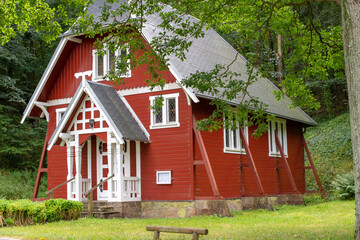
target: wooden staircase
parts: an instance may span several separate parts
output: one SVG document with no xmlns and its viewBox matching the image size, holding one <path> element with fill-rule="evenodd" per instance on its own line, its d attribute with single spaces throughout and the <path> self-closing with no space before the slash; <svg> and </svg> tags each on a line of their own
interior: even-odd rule
<svg viewBox="0 0 360 240">
<path fill-rule="evenodd" d="M 117 211 L 114 211 L 114 207 L 108 204 L 112 204 L 105 201 L 94 201 L 93 204 L 93 210 L 94 208 L 93 216 L 97 218 L 107 219 L 116 218 L 121 218 L 121 213 Z M 88 213 L 88 207 L 87 202 L 84 202 L 83 210 L 80 215 L 80 217 L 87 217 Z"/>
</svg>

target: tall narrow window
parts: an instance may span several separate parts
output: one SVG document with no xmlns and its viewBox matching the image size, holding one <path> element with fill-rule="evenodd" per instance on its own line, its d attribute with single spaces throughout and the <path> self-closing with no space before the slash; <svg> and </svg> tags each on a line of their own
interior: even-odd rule
<svg viewBox="0 0 360 240">
<path fill-rule="evenodd" d="M 64 115 L 64 114 L 66 110 L 66 108 L 58 108 L 60 109 L 56 109 L 56 125 L 58 125 Z"/>
<path fill-rule="evenodd" d="M 163 106 L 159 106 L 157 109 L 151 108 L 151 124 L 150 128 L 152 129 L 157 128 L 176 127 L 180 126 L 179 119 L 178 96 L 180 95 L 177 93 L 173 94 L 162 95 L 163 100 L 162 105 Z M 155 100 L 159 98 L 159 96 L 154 96 L 150 97 L 150 104 L 151 106 L 155 106 Z"/>
<path fill-rule="evenodd" d="M 240 153 L 244 154 L 245 153 L 245 149 L 242 141 L 240 137 L 240 135 L 239 124 L 230 124 L 235 126 L 233 129 L 224 127 L 224 152 L 229 153 Z M 242 127 L 247 143 L 248 141 L 248 128 L 245 124 Z"/>
<path fill-rule="evenodd" d="M 269 140 L 269 155 L 272 156 L 280 156 L 280 151 L 278 146 L 276 142 L 275 133 L 276 131 L 280 144 L 280 145 L 283 150 L 285 155 L 287 156 L 288 152 L 287 151 L 287 139 L 286 124 L 286 120 L 284 119 L 276 119 L 274 120 L 269 122 L 269 128 L 268 132 Z"/>
<path fill-rule="evenodd" d="M 114 71 L 118 69 L 124 69 L 124 74 L 121 75 L 121 77 L 131 77 L 131 73 L 130 62 L 129 60 L 126 60 L 127 54 L 128 56 L 129 51 L 128 47 L 126 45 L 120 49 L 115 51 L 107 50 L 105 55 L 101 56 L 98 54 L 97 50 L 93 50 L 93 80 L 96 81 L 102 81 L 104 76 L 105 75 L 110 71 Z"/>
</svg>

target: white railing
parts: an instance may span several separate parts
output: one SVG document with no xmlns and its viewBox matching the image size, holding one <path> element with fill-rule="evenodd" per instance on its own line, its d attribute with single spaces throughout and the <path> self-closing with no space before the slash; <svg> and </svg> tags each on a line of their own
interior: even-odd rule
<svg viewBox="0 0 360 240">
<path fill-rule="evenodd" d="M 76 195 L 76 190 L 75 179 L 74 177 L 74 181 L 73 179 L 70 183 L 69 181 L 70 193 L 70 199 L 73 200 L 74 200 Z"/>
<path fill-rule="evenodd" d="M 123 187 L 122 191 L 123 195 L 123 200 L 126 201 L 140 201 L 141 199 L 141 191 L 140 178 L 138 177 L 123 177 Z"/>
<path fill-rule="evenodd" d="M 86 200 L 87 198 L 88 197 L 84 194 L 89 190 L 90 190 L 91 186 L 91 179 L 86 178 L 82 178 L 81 184 L 82 194 L 82 200 Z"/>
</svg>

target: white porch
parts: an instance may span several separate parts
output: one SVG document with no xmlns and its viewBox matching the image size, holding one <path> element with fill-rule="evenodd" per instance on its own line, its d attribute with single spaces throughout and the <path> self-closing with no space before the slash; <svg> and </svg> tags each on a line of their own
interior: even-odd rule
<svg viewBox="0 0 360 240">
<path fill-rule="evenodd" d="M 82 144 L 80 139 L 85 137 L 78 134 L 71 135 L 69 134 L 61 134 L 60 138 L 66 143 L 67 149 L 67 170 L 68 168 L 67 180 L 74 179 L 67 184 L 67 199 L 71 200 L 80 201 L 88 200 L 85 193 L 100 182 L 113 175 L 108 181 L 101 185 L 94 191 L 95 195 L 95 200 L 103 200 L 113 202 L 118 202 L 141 201 L 141 172 L 140 141 L 134 141 L 124 140 L 123 144 L 119 143 L 110 131 L 98 134 L 107 135 L 107 141 L 102 140 L 92 129 L 92 134 Z M 137 156 L 130 156 L 131 153 L 135 154 Z M 135 151 L 131 147 L 135 147 Z"/>
</svg>

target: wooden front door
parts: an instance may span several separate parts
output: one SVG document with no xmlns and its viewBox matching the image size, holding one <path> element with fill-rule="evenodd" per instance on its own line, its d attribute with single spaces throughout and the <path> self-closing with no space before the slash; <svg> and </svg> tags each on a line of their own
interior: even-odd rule
<svg viewBox="0 0 360 240">
<path fill-rule="evenodd" d="M 109 168 L 109 164 L 107 148 L 107 143 L 102 140 L 99 138 L 97 138 L 97 183 L 98 183 L 105 180 L 108 176 Z M 98 200 L 107 200 L 108 198 L 108 182 L 107 182 L 97 188 Z"/>
</svg>

